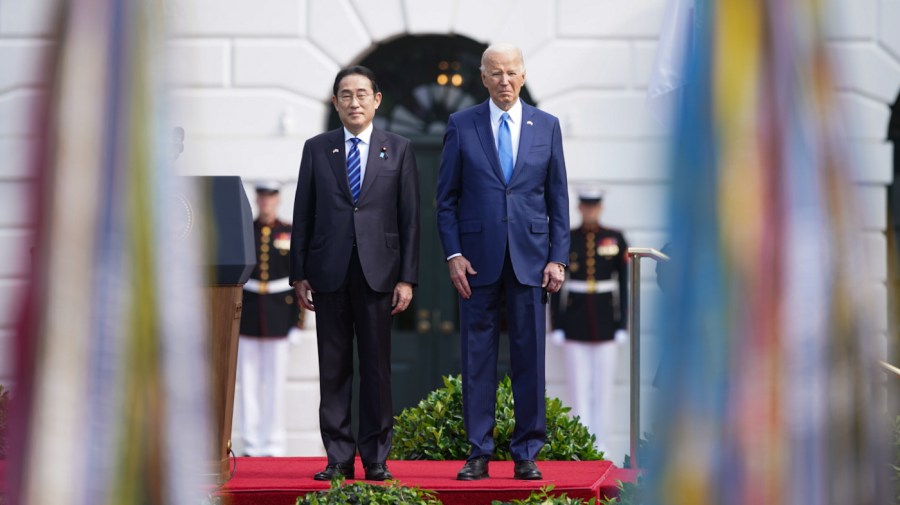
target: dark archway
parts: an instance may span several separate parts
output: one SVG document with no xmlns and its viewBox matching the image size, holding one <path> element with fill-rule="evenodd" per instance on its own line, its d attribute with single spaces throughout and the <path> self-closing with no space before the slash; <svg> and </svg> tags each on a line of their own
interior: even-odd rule
<svg viewBox="0 0 900 505">
<path fill-rule="evenodd" d="M 889 219 L 892 225 L 889 231 L 892 235 L 893 240 L 900 239 L 900 94 L 899 92 L 897 98 L 891 108 L 892 113 L 889 122 L 886 139 L 894 144 L 893 159 L 893 183 L 889 186 L 888 199 L 888 209 Z"/>
<path fill-rule="evenodd" d="M 376 127 L 397 133 L 418 141 L 424 137 L 442 137 L 450 114 L 481 102 L 488 98 L 488 93 L 481 80 L 479 68 L 481 56 L 487 45 L 462 36 L 434 35 L 406 36 L 376 45 L 359 63 L 373 70 L 377 77 L 384 98 L 374 121 Z M 341 122 L 333 108 L 329 120 L 329 129 L 339 128 Z M 525 102 L 534 104 L 524 86 L 520 95 Z"/>
<path fill-rule="evenodd" d="M 888 361 L 895 365 L 900 363 L 900 92 L 891 108 L 892 112 L 887 131 L 887 140 L 893 143 L 893 176 L 892 183 L 888 188 L 888 228 L 887 232 L 888 250 L 888 297 L 889 301 L 888 344 Z M 896 413 L 900 412 L 900 381 L 888 379 L 888 386 L 889 412 Z"/>
</svg>

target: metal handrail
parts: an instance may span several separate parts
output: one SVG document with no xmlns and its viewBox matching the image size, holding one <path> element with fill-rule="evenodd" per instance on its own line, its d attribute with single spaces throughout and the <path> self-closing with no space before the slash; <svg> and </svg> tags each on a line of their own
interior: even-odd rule
<svg viewBox="0 0 900 505">
<path fill-rule="evenodd" d="M 638 444 L 640 436 L 640 259 L 644 257 L 652 258 L 657 261 L 668 261 L 670 257 L 655 248 L 637 247 L 629 247 L 627 253 L 631 261 L 629 299 L 628 327 L 630 334 L 631 360 L 630 399 L 630 468 L 635 469 L 639 468 Z"/>
</svg>

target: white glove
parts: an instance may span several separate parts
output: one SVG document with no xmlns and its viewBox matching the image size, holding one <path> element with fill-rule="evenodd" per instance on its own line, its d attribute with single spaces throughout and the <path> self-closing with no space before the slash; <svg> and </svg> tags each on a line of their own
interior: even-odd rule
<svg viewBox="0 0 900 505">
<path fill-rule="evenodd" d="M 629 335 L 626 329 L 617 329 L 614 335 L 614 341 L 617 343 L 627 343 L 629 340 Z"/>
<path fill-rule="evenodd" d="M 302 330 L 301 330 L 296 326 L 292 326 L 288 332 L 288 340 L 291 345 L 297 345 L 301 343 L 302 334 Z"/>
<path fill-rule="evenodd" d="M 556 329 L 551 331 L 551 340 L 555 345 L 562 346 L 565 342 L 565 331 L 561 329 Z"/>
</svg>

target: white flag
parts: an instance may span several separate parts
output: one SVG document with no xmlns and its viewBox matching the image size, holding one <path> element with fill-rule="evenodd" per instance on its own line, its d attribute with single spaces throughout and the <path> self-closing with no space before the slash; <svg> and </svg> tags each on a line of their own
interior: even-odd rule
<svg viewBox="0 0 900 505">
<path fill-rule="evenodd" d="M 692 39 L 694 0 L 669 0 L 661 28 L 654 66 L 650 78 L 647 93 L 647 105 L 652 115 L 665 125 L 669 125 L 679 96 L 679 92 L 686 82 L 685 59 L 688 54 Z"/>
</svg>

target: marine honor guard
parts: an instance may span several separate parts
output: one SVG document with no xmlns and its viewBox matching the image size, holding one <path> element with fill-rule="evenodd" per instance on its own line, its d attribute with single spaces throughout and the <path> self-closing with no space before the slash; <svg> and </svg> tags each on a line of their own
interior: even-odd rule
<svg viewBox="0 0 900 505">
<path fill-rule="evenodd" d="M 283 456 L 286 451 L 286 432 L 284 418 L 284 386 L 286 382 L 289 332 L 301 324 L 301 312 L 288 278 L 291 225 L 277 219 L 277 211 L 280 200 L 280 183 L 264 180 L 256 185 L 258 216 L 254 223 L 257 264 L 250 278 L 244 287 L 240 332 L 238 372 L 241 389 L 239 410 L 243 453 L 248 456 Z"/>
<path fill-rule="evenodd" d="M 603 192 L 590 187 L 579 192 L 579 212 L 582 218 L 581 226 L 571 231 L 568 277 L 558 296 L 553 298 L 551 305 L 551 322 L 554 340 L 564 342 L 569 400 L 573 408 L 573 414 L 580 416 L 582 421 L 597 437 L 599 449 L 603 450 L 610 434 L 607 430 L 616 365 L 616 341 L 626 340 L 627 244 L 622 233 L 618 230 L 601 226 L 599 221 L 602 208 Z"/>
</svg>

